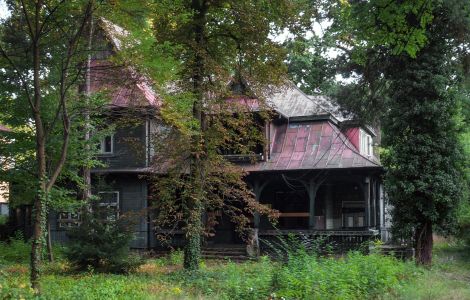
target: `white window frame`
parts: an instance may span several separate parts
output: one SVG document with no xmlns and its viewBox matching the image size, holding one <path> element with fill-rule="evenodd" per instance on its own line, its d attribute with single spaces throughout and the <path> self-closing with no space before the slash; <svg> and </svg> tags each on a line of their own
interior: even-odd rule
<svg viewBox="0 0 470 300">
<path fill-rule="evenodd" d="M 59 228 L 74 227 L 79 225 L 80 223 L 80 213 L 75 212 L 60 212 L 59 211 L 57 221 L 58 219 L 58 226 Z M 65 213 L 67 217 L 65 218 L 62 217 Z M 76 218 L 72 217 L 76 214 Z"/>
<path fill-rule="evenodd" d="M 114 152 L 114 134 L 110 134 L 112 135 L 107 135 L 100 139 L 99 146 L 99 154 L 113 154 Z M 110 152 L 106 152 L 105 150 L 106 138 L 109 137 L 111 138 L 111 150 Z"/>
<path fill-rule="evenodd" d="M 373 141 L 371 135 L 362 129 L 360 129 L 360 137 L 359 142 L 360 148 L 360 153 L 369 157 L 373 156 Z"/>
</svg>

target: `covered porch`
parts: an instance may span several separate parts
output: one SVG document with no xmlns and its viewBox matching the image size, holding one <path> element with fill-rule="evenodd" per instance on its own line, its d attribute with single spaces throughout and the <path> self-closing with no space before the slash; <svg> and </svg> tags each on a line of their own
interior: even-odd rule
<svg viewBox="0 0 470 300">
<path fill-rule="evenodd" d="M 251 173 L 248 180 L 258 201 L 278 211 L 279 215 L 277 222 L 271 223 L 267 217 L 255 215 L 253 221 L 254 234 L 259 239 L 269 240 L 277 236 L 290 234 L 317 237 L 322 236 L 328 241 L 342 249 L 351 249 L 379 236 L 381 225 L 384 221 L 384 210 L 382 186 L 380 176 L 380 170 L 374 169 L 309 170 L 295 171 L 283 171 Z"/>
</svg>

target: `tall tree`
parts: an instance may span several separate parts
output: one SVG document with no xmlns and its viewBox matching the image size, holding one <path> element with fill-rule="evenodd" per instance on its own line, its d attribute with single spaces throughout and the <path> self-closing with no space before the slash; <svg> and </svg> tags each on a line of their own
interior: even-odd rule
<svg viewBox="0 0 470 300">
<path fill-rule="evenodd" d="M 415 247 L 417 263 L 427 265 L 431 264 L 432 254 L 432 234 L 435 229 L 448 231 L 454 227 L 455 211 L 461 196 L 461 168 L 462 160 L 458 138 L 458 103 L 455 97 L 461 86 L 459 70 L 468 52 L 469 15 L 469 4 L 465 1 L 376 1 L 344 3 L 332 9 L 336 18 L 331 28 L 330 34 L 337 37 L 345 51 L 343 69 L 347 73 L 356 73 L 356 80 L 342 89 L 339 94 L 343 103 L 358 116 L 367 121 L 378 121 L 384 125 L 384 163 L 387 171 L 385 176 L 387 191 L 393 208 L 393 229 L 395 237 L 410 240 Z"/>
<path fill-rule="evenodd" d="M 222 126 L 222 119 L 227 119 L 226 97 L 231 94 L 229 82 L 233 82 L 242 90 L 244 95 L 262 101 L 267 86 L 281 85 L 286 69 L 284 62 L 285 52 L 280 45 L 269 37 L 287 29 L 296 34 L 308 28 L 310 23 L 309 1 L 280 0 L 272 1 L 238 1 L 180 0 L 178 1 L 159 1 L 154 4 L 153 27 L 157 43 L 171 45 L 174 50 L 172 56 L 177 63 L 175 93 L 164 98 L 163 118 L 185 137 L 188 151 L 186 168 L 180 169 L 188 172 L 179 192 L 180 196 L 186 241 L 184 265 L 186 269 L 197 269 L 199 265 L 201 238 L 203 231 L 202 214 L 217 193 L 216 186 L 221 184 L 222 180 L 217 181 L 215 174 L 237 179 L 238 184 L 248 197 L 248 190 L 241 180 L 243 173 L 235 170 L 221 158 L 220 148 L 229 143 L 228 137 L 220 134 L 228 126 Z M 225 194 L 231 192 L 228 184 Z M 224 108 L 225 114 L 220 112 Z"/>
<path fill-rule="evenodd" d="M 442 7 L 435 15 L 434 19 L 428 30 L 429 36 L 427 45 L 418 52 L 416 58 L 401 55 L 392 59 L 386 76 L 390 81 L 390 100 L 384 123 L 384 145 L 387 149 L 384 162 L 387 168 L 386 184 L 393 210 L 394 231 L 396 235 L 407 238 L 412 237 L 416 251 L 416 260 L 419 264 L 430 265 L 432 261 L 433 229 L 449 230 L 455 226 L 455 215 L 461 195 L 461 173 L 462 155 L 458 137 L 459 130 L 457 122 L 458 106 L 452 61 L 454 57 L 453 47 L 446 24 L 449 20 L 448 8 Z"/>
<path fill-rule="evenodd" d="M 19 107 L 27 107 L 30 113 L 24 116 L 24 126 L 31 126 L 34 132 L 35 182 L 34 180 L 33 230 L 31 260 L 31 285 L 36 292 L 40 292 L 39 279 L 47 212 L 54 187 L 66 164 L 71 140 L 72 121 L 70 111 L 72 99 L 78 100 L 77 83 L 81 78 L 83 69 L 78 66 L 83 63 L 86 51 L 84 40 L 84 32 L 94 9 L 93 1 L 40 1 L 9 1 L 10 17 L 2 23 L 1 30 L 0 59 L 3 80 L 2 102 L 14 102 Z"/>
</svg>

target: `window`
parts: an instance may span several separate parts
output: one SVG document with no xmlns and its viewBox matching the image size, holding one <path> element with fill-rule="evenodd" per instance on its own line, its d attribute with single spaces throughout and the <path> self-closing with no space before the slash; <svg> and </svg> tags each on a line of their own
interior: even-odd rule
<svg viewBox="0 0 470 300">
<path fill-rule="evenodd" d="M 343 226 L 346 228 L 365 227 L 365 216 L 364 212 L 357 212 L 355 213 L 347 213 L 343 214 Z"/>
<path fill-rule="evenodd" d="M 67 212 L 60 212 L 58 215 L 58 227 L 61 228 L 65 228 L 78 226 L 80 222 L 80 215 L 79 213 Z"/>
<path fill-rule="evenodd" d="M 114 149 L 114 135 L 107 135 L 101 139 L 97 146 L 100 154 L 109 154 L 113 153 Z"/>
<path fill-rule="evenodd" d="M 372 156 L 373 154 L 373 144 L 371 135 L 367 134 L 364 130 L 360 129 L 360 153 L 368 156 Z"/>
<path fill-rule="evenodd" d="M 117 191 L 110 191 L 108 192 L 99 192 L 98 195 L 100 199 L 98 203 L 98 208 L 101 212 L 103 219 L 112 220 L 116 220 L 119 216 L 119 192 Z"/>
</svg>

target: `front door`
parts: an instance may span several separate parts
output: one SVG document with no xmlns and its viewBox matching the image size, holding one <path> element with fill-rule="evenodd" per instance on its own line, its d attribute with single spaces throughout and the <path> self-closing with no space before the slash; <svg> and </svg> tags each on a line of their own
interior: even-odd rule
<svg viewBox="0 0 470 300">
<path fill-rule="evenodd" d="M 231 221 L 229 216 L 224 213 L 219 211 L 213 212 L 208 213 L 208 220 L 215 220 L 217 223 L 212 231 L 212 235 L 207 239 L 208 244 L 242 244 L 243 241 L 238 234 L 235 229 L 235 224 Z"/>
</svg>

